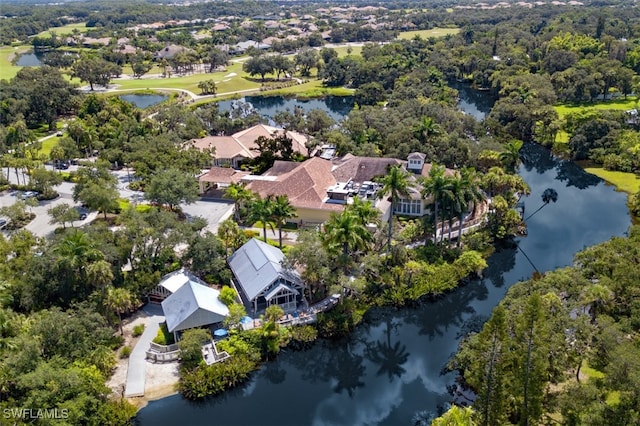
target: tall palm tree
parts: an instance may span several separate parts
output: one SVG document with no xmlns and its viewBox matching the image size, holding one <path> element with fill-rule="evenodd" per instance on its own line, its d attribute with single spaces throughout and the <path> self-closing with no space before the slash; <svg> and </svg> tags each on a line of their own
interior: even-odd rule
<svg viewBox="0 0 640 426">
<path fill-rule="evenodd" d="M 499 156 L 500 160 L 507 169 L 511 172 L 515 172 L 516 168 L 520 165 L 521 161 L 520 156 L 520 150 L 523 145 L 523 141 L 515 139 L 508 142 L 505 146 L 505 150 L 501 152 Z"/>
<path fill-rule="evenodd" d="M 372 202 L 368 200 L 364 200 L 359 197 L 353 197 L 353 204 L 348 204 L 346 209 L 356 215 L 365 226 L 369 224 L 380 224 L 380 210 L 375 207 Z"/>
<path fill-rule="evenodd" d="M 356 215 L 348 211 L 344 211 L 339 214 L 332 214 L 325 226 L 326 234 L 326 243 L 331 247 L 342 247 L 342 254 L 346 257 L 355 250 L 365 249 L 373 237 L 366 227 Z"/>
<path fill-rule="evenodd" d="M 390 168 L 385 176 L 379 180 L 383 187 L 379 191 L 380 196 L 384 196 L 390 193 L 392 201 L 388 224 L 388 235 L 387 252 L 390 252 L 392 235 L 393 217 L 398 202 L 401 196 L 408 196 L 410 189 L 413 185 L 409 178 L 410 175 L 398 165 Z"/>
<path fill-rule="evenodd" d="M 244 184 L 232 183 L 226 189 L 223 196 L 230 198 L 234 201 L 234 215 L 236 222 L 240 223 L 240 212 L 246 203 L 252 200 L 255 196 L 255 194 L 246 188 Z"/>
<path fill-rule="evenodd" d="M 423 198 L 433 197 L 434 206 L 434 240 L 437 240 L 438 212 L 443 201 L 443 197 L 448 185 L 448 179 L 445 174 L 445 170 L 444 166 L 433 164 L 428 177 L 422 179 L 422 184 L 423 188 L 422 193 Z M 443 232 L 441 230 L 441 238 Z"/>
<path fill-rule="evenodd" d="M 272 231 L 275 232 L 272 221 L 274 204 L 273 196 L 269 195 L 263 199 L 255 199 L 250 205 L 249 220 L 252 224 L 259 222 L 262 224 L 264 241 L 267 242 L 267 235 L 266 230 L 268 225 Z"/>
<path fill-rule="evenodd" d="M 122 313 L 129 311 L 135 306 L 135 298 L 131 292 L 124 288 L 116 288 L 110 287 L 107 291 L 105 302 L 106 307 L 116 312 L 118 316 L 121 335 L 123 335 L 122 319 L 121 317 Z"/>
<path fill-rule="evenodd" d="M 476 211 L 477 203 L 484 199 L 484 195 L 480 189 L 478 176 L 477 175 L 475 169 L 468 167 L 462 169 L 457 177 L 459 181 L 463 200 L 466 205 L 465 210 L 472 204 L 473 208 L 472 216 L 474 216 Z M 463 218 L 465 211 L 458 211 L 459 228 L 457 245 L 460 246 L 463 229 Z"/>
<path fill-rule="evenodd" d="M 463 227 L 461 225 L 463 216 L 468 207 L 467 197 L 465 195 L 466 188 L 464 187 L 464 183 L 459 173 L 456 173 L 456 175 L 449 179 L 449 182 L 446 194 L 449 210 L 449 242 L 451 241 L 452 225 L 451 221 L 453 217 L 458 218 L 460 223 L 459 228 L 459 233 Z M 457 239 L 460 240 L 460 234 Z"/>
<path fill-rule="evenodd" d="M 290 203 L 287 195 L 279 195 L 275 197 L 273 206 L 272 215 L 272 220 L 276 223 L 279 233 L 279 247 L 282 248 L 282 227 L 286 224 L 287 220 L 292 218 L 297 217 L 296 210 Z"/>
</svg>

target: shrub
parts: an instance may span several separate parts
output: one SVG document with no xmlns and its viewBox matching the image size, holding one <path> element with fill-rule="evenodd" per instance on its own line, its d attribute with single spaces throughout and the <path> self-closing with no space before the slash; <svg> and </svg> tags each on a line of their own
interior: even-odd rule
<svg viewBox="0 0 640 426">
<path fill-rule="evenodd" d="M 218 299 L 227 306 L 229 306 L 235 302 L 236 298 L 236 291 L 232 288 L 228 286 L 224 286 L 221 290 Z"/>
<path fill-rule="evenodd" d="M 145 329 L 145 325 L 144 324 L 140 324 L 135 326 L 134 325 L 133 331 L 132 333 L 133 337 L 138 337 L 143 334 L 143 333 Z"/>
<path fill-rule="evenodd" d="M 292 339 L 290 345 L 293 349 L 308 349 L 317 338 L 318 334 L 318 330 L 314 327 L 309 325 L 303 325 L 301 326 L 296 326 L 291 328 L 291 337 Z"/>
<path fill-rule="evenodd" d="M 246 229 L 243 231 L 246 238 L 249 239 L 256 237 L 257 237 L 261 234 L 258 231 L 250 229 Z"/>
<path fill-rule="evenodd" d="M 251 360 L 243 357 L 232 357 L 223 362 L 219 362 L 209 366 L 201 366 L 191 371 L 182 371 L 180 381 L 178 387 L 183 396 L 188 399 L 193 400 L 201 399 L 207 396 L 219 394 L 244 382 L 248 377 L 250 372 L 257 368 L 257 364 Z"/>
<path fill-rule="evenodd" d="M 132 350 L 130 346 L 124 346 L 121 350 L 119 356 L 122 360 L 123 359 L 129 358 L 130 354 L 131 354 Z"/>
<path fill-rule="evenodd" d="M 153 340 L 154 343 L 161 345 L 170 345 L 175 343 L 175 341 L 172 333 L 169 332 L 167 328 L 166 323 L 162 323 L 158 331 L 157 336 Z"/>
</svg>

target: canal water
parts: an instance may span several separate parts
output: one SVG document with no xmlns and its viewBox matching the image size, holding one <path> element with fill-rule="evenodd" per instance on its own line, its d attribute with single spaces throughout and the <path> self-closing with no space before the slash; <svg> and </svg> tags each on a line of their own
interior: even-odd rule
<svg viewBox="0 0 640 426">
<path fill-rule="evenodd" d="M 463 337 L 470 331 L 479 329 L 512 284 L 529 278 L 535 270 L 542 272 L 571 264 L 574 254 L 584 248 L 624 234 L 630 225 L 625 195 L 617 192 L 598 178 L 586 173 L 574 163 L 556 158 L 540 145 L 527 144 L 522 151 L 525 162 L 518 171 L 531 187 L 532 193 L 525 201 L 527 215 L 542 205 L 541 194 L 547 187 L 558 191 L 558 201 L 546 206 L 528 220 L 528 236 L 516 239 L 513 245 L 499 249 L 490 258 L 482 279 L 475 280 L 436 301 L 426 302 L 418 307 L 399 310 L 378 310 L 368 313 L 364 322 L 349 338 L 339 342 L 318 341 L 309 351 L 283 351 L 275 361 L 265 365 L 243 386 L 201 403 L 190 402 L 177 395 L 152 402 L 139 412 L 138 419 L 140 425 L 350 425 L 408 425 L 443 411 L 451 398 L 450 390 L 455 384 L 455 373 L 446 373 L 444 368 Z"/>
</svg>

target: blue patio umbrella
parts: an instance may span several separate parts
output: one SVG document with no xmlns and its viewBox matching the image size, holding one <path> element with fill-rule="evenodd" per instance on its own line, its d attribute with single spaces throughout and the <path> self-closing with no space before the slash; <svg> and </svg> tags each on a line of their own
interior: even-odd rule
<svg viewBox="0 0 640 426">
<path fill-rule="evenodd" d="M 214 331 L 214 333 L 213 333 L 215 337 L 224 337 L 228 335 L 228 333 L 226 329 L 221 328 Z"/>
<path fill-rule="evenodd" d="M 253 318 L 252 318 L 248 316 L 245 316 L 241 318 L 240 323 L 245 324 L 245 323 L 249 323 L 253 321 Z"/>
</svg>

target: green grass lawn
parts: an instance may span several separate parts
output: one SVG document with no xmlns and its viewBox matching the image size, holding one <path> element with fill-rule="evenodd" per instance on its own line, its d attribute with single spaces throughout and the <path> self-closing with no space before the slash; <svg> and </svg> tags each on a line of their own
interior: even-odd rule
<svg viewBox="0 0 640 426">
<path fill-rule="evenodd" d="M 82 32 L 87 29 L 86 23 L 75 23 L 69 24 L 59 27 L 52 27 L 42 32 L 37 35 L 39 37 L 50 37 L 51 33 L 52 32 L 59 36 L 64 35 L 68 35 L 72 34 L 74 29 L 76 29 Z"/>
<path fill-rule="evenodd" d="M 637 97 L 631 96 L 626 98 L 619 98 L 596 103 L 574 104 L 561 104 L 554 106 L 554 107 L 560 118 L 564 118 L 567 114 L 584 111 L 595 110 L 628 110 L 636 107 Z"/>
<path fill-rule="evenodd" d="M 559 117 L 562 121 L 568 114 L 580 112 L 584 112 L 594 110 L 613 110 L 624 111 L 636 108 L 637 107 L 638 97 L 631 96 L 626 98 L 618 98 L 596 103 L 572 104 L 559 104 L 554 106 L 554 108 L 558 114 Z M 569 135 L 563 131 L 558 131 L 555 142 L 560 144 L 569 142 Z"/>
<path fill-rule="evenodd" d="M 26 52 L 30 50 L 31 46 L 21 45 L 19 46 L 6 46 L 0 47 L 0 79 L 10 79 L 14 77 L 22 67 L 17 66 L 13 65 L 12 61 L 18 54 Z"/>
<path fill-rule="evenodd" d="M 57 145 L 58 143 L 59 138 L 55 136 L 54 136 L 42 142 L 42 145 L 40 151 L 39 149 L 39 154 L 46 155 L 48 159 L 53 147 Z"/>
<path fill-rule="evenodd" d="M 332 48 L 338 53 L 338 57 L 342 58 L 349 55 L 349 49 L 351 49 L 351 51 L 350 55 L 356 56 L 360 56 L 362 51 L 362 46 L 339 46 L 341 47 Z"/>
<path fill-rule="evenodd" d="M 640 178 L 633 173 L 629 173 L 614 171 L 610 171 L 600 167 L 594 167 L 592 168 L 584 168 L 587 172 L 595 175 L 603 179 L 609 183 L 615 186 L 617 190 L 625 192 L 632 195 L 640 191 Z"/>
<path fill-rule="evenodd" d="M 428 30 L 421 30 L 401 32 L 398 36 L 398 39 L 405 39 L 410 40 L 418 36 L 424 39 L 431 37 L 442 37 L 448 35 L 452 35 L 457 34 L 460 30 L 460 28 L 435 28 Z"/>
<path fill-rule="evenodd" d="M 170 88 L 188 90 L 196 94 L 200 94 L 200 89 L 197 87 L 199 82 L 212 79 L 216 81 L 218 89 L 218 93 L 223 93 L 251 89 L 259 89 L 261 84 L 256 81 L 247 80 L 247 74 L 243 72 L 241 63 L 232 63 L 225 71 L 212 73 L 195 74 L 184 76 L 167 78 L 149 79 L 113 80 L 112 83 L 118 85 L 118 89 L 129 90 Z M 237 75 L 228 77 L 231 74 Z"/>
</svg>

